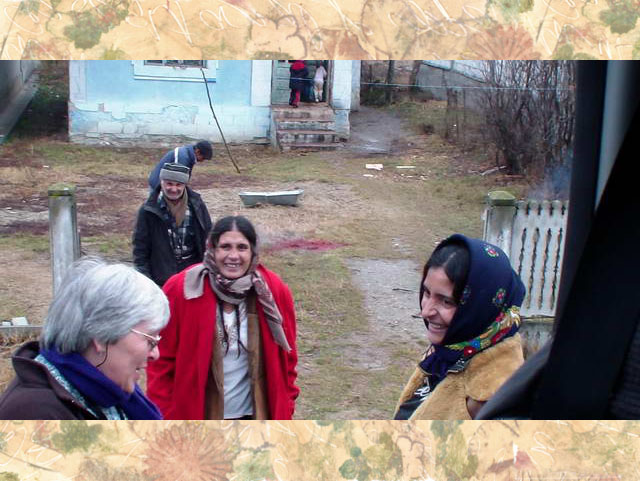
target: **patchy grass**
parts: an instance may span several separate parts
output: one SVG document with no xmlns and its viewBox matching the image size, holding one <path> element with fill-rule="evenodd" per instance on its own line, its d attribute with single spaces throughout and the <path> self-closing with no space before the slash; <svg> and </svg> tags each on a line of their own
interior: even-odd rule
<svg viewBox="0 0 640 481">
<path fill-rule="evenodd" d="M 18 250 L 27 251 L 40 254 L 49 252 L 49 236 L 26 234 L 16 234 L 14 235 L 0 235 L 0 250 L 5 251 L 14 251 Z"/>
<path fill-rule="evenodd" d="M 28 305 L 22 300 L 4 291 L 4 289 L 0 289 L 0 320 L 10 319 L 14 317 L 28 317 Z"/>
<path fill-rule="evenodd" d="M 87 254 L 96 255 L 106 258 L 121 261 L 131 261 L 132 254 L 131 237 L 123 234 L 108 235 L 85 237 L 81 238 L 81 246 L 83 253 Z"/>
<path fill-rule="evenodd" d="M 439 142 L 443 151 L 455 143 L 455 150 L 464 151 L 465 155 L 485 160 L 495 156 L 495 151 L 486 138 L 486 122 L 482 114 L 470 109 L 465 110 L 461 108 L 447 107 L 447 101 L 431 100 L 423 102 L 416 102 L 404 100 L 387 107 L 406 120 L 409 126 L 415 133 L 428 135 L 438 139 L 435 143 Z"/>
<path fill-rule="evenodd" d="M 367 322 L 363 306 L 362 294 L 350 283 L 350 273 L 343 261 L 341 253 L 336 251 L 318 253 L 289 251 L 265 256 L 264 261 L 267 266 L 282 275 L 294 294 L 298 319 L 299 385 L 301 389 L 301 400 L 296 417 L 300 419 L 326 419 L 334 413 L 346 410 L 349 398 L 344 395 L 357 378 L 367 374 L 350 366 L 347 352 L 341 348 L 341 341 L 353 331 L 367 327 L 360 324 Z"/>
<path fill-rule="evenodd" d="M 408 123 L 416 132 L 423 133 L 426 126 L 430 126 L 434 128 L 434 132 L 443 136 L 446 129 L 446 101 L 431 100 L 426 102 L 419 102 L 403 101 L 393 104 L 389 108 L 399 114 L 408 121 Z"/>
<path fill-rule="evenodd" d="M 27 234 L 18 234 L 11 236 L 0 236 L 0 264 L 7 267 L 3 272 L 3 281 L 0 285 L 0 319 L 9 319 L 15 317 L 26 316 L 31 324 L 41 324 L 51 298 L 51 277 L 50 270 L 49 241 L 48 236 L 39 236 Z"/>
<path fill-rule="evenodd" d="M 294 152 L 289 155 L 279 157 L 275 161 L 263 164 L 253 164 L 247 169 L 247 173 L 251 175 L 256 175 L 265 180 L 275 180 L 290 183 L 309 181 L 320 182 L 339 182 L 344 176 L 344 172 L 337 170 L 325 153 L 311 153 L 303 155 Z"/>
</svg>

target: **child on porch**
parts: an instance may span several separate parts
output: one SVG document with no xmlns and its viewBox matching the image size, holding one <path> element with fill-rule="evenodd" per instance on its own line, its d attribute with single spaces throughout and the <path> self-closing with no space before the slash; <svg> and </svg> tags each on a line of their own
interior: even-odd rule
<svg viewBox="0 0 640 481">
<path fill-rule="evenodd" d="M 322 101 L 323 94 L 323 90 L 324 82 L 327 76 L 327 72 L 323 65 L 322 61 L 317 61 L 317 66 L 314 77 L 314 90 L 315 102 L 319 102 Z"/>
</svg>

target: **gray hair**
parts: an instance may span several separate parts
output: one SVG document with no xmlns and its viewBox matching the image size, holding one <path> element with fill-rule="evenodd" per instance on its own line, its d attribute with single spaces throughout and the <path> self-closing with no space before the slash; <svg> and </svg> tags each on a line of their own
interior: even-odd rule
<svg viewBox="0 0 640 481">
<path fill-rule="evenodd" d="M 159 330 L 165 327 L 169 318 L 169 305 L 166 297 L 160 288 L 150 279 L 129 266 L 122 264 L 109 264 L 97 257 L 85 257 L 74 263 L 66 274 L 49 308 L 40 343 L 43 348 L 55 348 L 61 353 L 84 352 L 93 339 L 103 343 L 114 343 L 129 333 L 131 329 L 141 322 L 146 321 L 151 330 Z"/>
</svg>

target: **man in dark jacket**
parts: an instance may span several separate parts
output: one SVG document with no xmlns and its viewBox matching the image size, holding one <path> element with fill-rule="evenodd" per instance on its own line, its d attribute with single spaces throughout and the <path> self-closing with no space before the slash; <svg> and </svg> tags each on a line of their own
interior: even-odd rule
<svg viewBox="0 0 640 481">
<path fill-rule="evenodd" d="M 199 194 L 192 190 L 187 185 L 190 179 L 190 169 L 180 164 L 170 163 L 164 165 L 159 174 L 160 184 L 151 194 L 139 210 L 132 241 L 134 267 L 152 279 L 161 287 L 169 277 L 191 265 L 202 261 L 205 249 L 206 239 L 212 225 L 208 211 Z"/>
<path fill-rule="evenodd" d="M 168 151 L 156 165 L 149 175 L 148 180 L 149 187 L 152 191 L 160 185 L 159 175 L 162 168 L 166 163 L 178 163 L 188 167 L 191 171 L 197 162 L 201 162 L 212 158 L 212 146 L 208 141 L 202 140 L 195 144 L 182 146 Z"/>
</svg>

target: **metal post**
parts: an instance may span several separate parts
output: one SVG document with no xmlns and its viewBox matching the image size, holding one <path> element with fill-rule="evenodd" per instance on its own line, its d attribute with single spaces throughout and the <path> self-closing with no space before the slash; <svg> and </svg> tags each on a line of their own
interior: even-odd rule
<svg viewBox="0 0 640 481">
<path fill-rule="evenodd" d="M 55 294 L 69 266 L 80 257 L 80 245 L 77 227 L 77 221 L 75 191 L 75 186 L 67 184 L 54 184 L 48 188 L 49 206 L 49 222 L 51 263 L 53 282 L 53 293 Z"/>
</svg>

